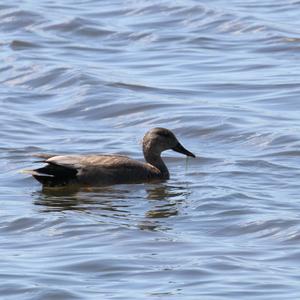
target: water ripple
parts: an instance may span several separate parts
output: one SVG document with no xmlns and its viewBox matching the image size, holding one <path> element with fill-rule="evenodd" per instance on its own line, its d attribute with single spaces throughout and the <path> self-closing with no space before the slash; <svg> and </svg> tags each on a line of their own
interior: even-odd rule
<svg viewBox="0 0 300 300">
<path fill-rule="evenodd" d="M 138 299 L 142 298 L 191 299 L 298 299 L 300 293 L 298 281 L 299 241 L 299 100 L 299 1 L 273 2 L 214 0 L 208 3 L 193 1 L 100 1 L 43 1 L 39 3 L 27 0 L 19 3 L 0 4 L 1 71 L 0 104 L 0 195 L 2 212 L 0 224 L 1 260 L 1 296 L 8 299 L 99 299 Z M 148 129 L 155 126 L 172 128 L 184 146 L 196 153 L 197 158 L 188 160 L 168 150 L 163 155 L 171 175 L 171 180 L 157 184 L 125 185 L 96 189 L 79 188 L 43 189 L 31 177 L 20 173 L 21 169 L 32 169 L 35 153 L 119 153 L 142 159 L 141 139 Z"/>
</svg>

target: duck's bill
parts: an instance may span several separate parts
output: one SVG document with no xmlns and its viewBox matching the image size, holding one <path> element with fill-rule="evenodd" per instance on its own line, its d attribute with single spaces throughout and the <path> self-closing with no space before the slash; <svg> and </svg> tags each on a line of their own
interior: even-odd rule
<svg viewBox="0 0 300 300">
<path fill-rule="evenodd" d="M 192 153 L 186 149 L 179 143 L 173 148 L 171 149 L 173 150 L 180 153 L 184 154 L 188 156 L 190 156 L 195 158 L 196 156 Z"/>
</svg>

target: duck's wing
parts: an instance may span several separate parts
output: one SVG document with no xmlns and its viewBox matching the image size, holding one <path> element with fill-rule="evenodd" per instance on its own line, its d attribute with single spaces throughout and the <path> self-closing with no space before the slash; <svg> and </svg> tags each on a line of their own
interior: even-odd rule
<svg viewBox="0 0 300 300">
<path fill-rule="evenodd" d="M 48 164 L 45 167 L 34 170 L 33 176 L 39 181 L 45 185 L 65 185 L 69 183 L 78 183 L 90 185 L 125 183 L 136 182 L 159 177 L 160 171 L 151 165 L 140 162 L 121 155 L 67 155 L 63 156 L 52 156 L 44 161 Z"/>
<path fill-rule="evenodd" d="M 75 183 L 77 180 L 77 174 L 79 170 L 74 163 L 74 166 L 70 163 L 69 165 L 65 164 L 61 164 L 55 161 L 55 158 L 59 158 L 64 156 L 60 156 L 46 155 L 43 154 L 36 156 L 42 159 L 42 160 L 38 162 L 44 162 L 48 164 L 43 167 L 36 169 L 30 171 L 33 177 L 44 185 L 47 186 L 52 186 L 65 185 L 71 183 Z"/>
<path fill-rule="evenodd" d="M 80 184 L 95 185 L 117 184 L 140 182 L 160 177 L 161 174 L 159 170 L 150 164 L 141 162 L 130 158 L 126 156 L 116 155 L 89 155 L 85 156 L 74 156 L 54 157 L 47 160 L 46 162 L 72 169 L 77 171 L 77 178 Z"/>
<path fill-rule="evenodd" d="M 36 156 L 42 159 L 40 162 L 46 163 L 46 166 L 30 171 L 33 177 L 46 186 L 61 186 L 69 184 L 78 182 L 78 175 L 85 167 L 87 157 L 80 155 L 56 155 L 40 154 Z"/>
<path fill-rule="evenodd" d="M 57 154 L 40 153 L 39 153 L 35 153 L 37 154 L 33 154 L 33 157 L 38 158 L 40 159 L 35 162 L 44 162 L 48 159 L 52 157 L 57 156 Z"/>
</svg>

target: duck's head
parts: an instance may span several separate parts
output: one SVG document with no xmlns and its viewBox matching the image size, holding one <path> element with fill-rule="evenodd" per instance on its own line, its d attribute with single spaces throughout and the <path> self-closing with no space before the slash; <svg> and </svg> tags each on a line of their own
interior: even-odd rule
<svg viewBox="0 0 300 300">
<path fill-rule="evenodd" d="M 143 150 L 145 157 L 150 154 L 155 155 L 160 155 L 160 153 L 166 150 L 170 149 L 183 154 L 188 155 L 186 156 L 196 157 L 195 155 L 183 147 L 176 137 L 170 130 L 163 128 L 154 128 L 152 129 L 146 133 L 143 139 Z"/>
</svg>

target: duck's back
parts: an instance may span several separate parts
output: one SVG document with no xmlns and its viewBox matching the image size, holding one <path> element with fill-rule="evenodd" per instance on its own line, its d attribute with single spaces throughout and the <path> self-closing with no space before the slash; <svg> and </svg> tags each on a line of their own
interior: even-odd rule
<svg viewBox="0 0 300 300">
<path fill-rule="evenodd" d="M 128 183 L 136 183 L 161 178 L 161 172 L 155 167 L 149 164 L 138 161 L 125 156 L 117 155 L 67 155 L 65 156 L 53 156 L 45 160 L 46 166 L 42 168 L 34 170 L 35 172 L 34 177 L 45 185 L 63 185 L 71 183 L 77 183 L 85 185 L 102 185 Z"/>
</svg>

